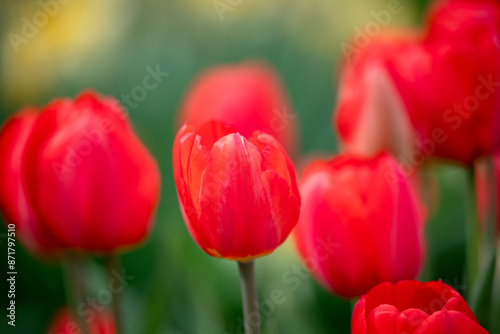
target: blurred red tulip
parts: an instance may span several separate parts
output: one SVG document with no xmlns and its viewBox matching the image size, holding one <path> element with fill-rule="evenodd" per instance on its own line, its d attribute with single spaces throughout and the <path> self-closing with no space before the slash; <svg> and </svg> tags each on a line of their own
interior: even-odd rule
<svg viewBox="0 0 500 334">
<path fill-rule="evenodd" d="M 417 135 L 400 94 L 389 71 L 389 66 L 395 57 L 400 57 L 408 67 L 418 59 L 425 60 L 428 56 L 418 41 L 418 36 L 407 33 L 400 35 L 388 33 L 371 42 L 364 48 L 343 65 L 340 76 L 338 98 L 333 120 L 343 150 L 349 153 L 367 156 L 373 155 L 381 151 L 389 151 L 396 155 L 405 154 L 413 149 Z"/>
<path fill-rule="evenodd" d="M 398 69 L 399 64 L 395 64 L 393 73 L 396 85 L 399 89 L 415 125 L 419 129 L 424 129 L 422 141 L 430 142 L 436 147 L 429 154 L 470 164 L 479 157 L 490 154 L 500 147 L 500 80 L 500 5 L 499 1 L 481 0 L 477 1 L 461 0 L 437 1 L 429 16 L 428 32 L 423 43 L 432 55 L 432 63 L 415 65 L 410 75 Z M 433 133 L 438 129 L 444 130 L 444 139 L 441 143 L 433 138 Z"/>
<path fill-rule="evenodd" d="M 247 261 L 270 253 L 286 239 L 298 220 L 300 201 L 294 168 L 282 147 L 271 135 L 257 131 L 250 137 L 244 137 L 229 125 L 216 121 L 210 121 L 197 128 L 188 124 L 182 126 L 175 139 L 173 153 L 173 161 L 174 175 L 182 213 L 188 228 L 193 238 L 203 250 L 212 256 L 241 261 Z"/>
<path fill-rule="evenodd" d="M 390 150 L 410 169 L 420 166 L 427 156 L 435 156 L 470 164 L 477 158 L 491 153 L 500 147 L 500 59 L 500 5 L 497 1 L 485 0 L 475 1 L 451 0 L 438 2 L 431 12 L 427 31 L 424 35 L 410 34 L 400 36 L 386 35 L 375 39 L 366 47 L 360 50 L 342 70 L 339 88 L 339 98 L 335 113 L 335 125 L 346 151 L 362 154 L 371 154 L 380 150 Z"/>
<path fill-rule="evenodd" d="M 273 135 L 291 156 L 295 153 L 297 142 L 296 117 L 292 104 L 286 94 L 284 86 L 279 77 L 278 73 L 269 65 L 260 63 L 245 62 L 235 65 L 226 65 L 211 68 L 200 75 L 193 83 L 184 99 L 179 116 L 179 124 L 189 123 L 198 128 L 205 122 L 214 119 L 224 122 L 236 128 L 243 136 L 248 137 L 255 131 L 262 131 Z"/>
<path fill-rule="evenodd" d="M 82 331 L 75 316 L 66 308 L 64 308 L 57 313 L 50 325 L 48 332 L 48 334 L 73 334 L 82 333 Z M 111 316 L 103 310 L 102 312 L 98 312 L 94 318 L 87 322 L 89 329 L 89 334 L 115 334 L 116 332 L 115 326 Z"/>
<path fill-rule="evenodd" d="M 370 333 L 391 334 L 488 334 L 478 323 L 475 316 L 459 293 L 449 286 L 439 281 L 423 283 L 416 281 L 402 281 L 395 284 L 387 283 L 382 283 L 371 290 L 357 302 L 354 308 L 351 323 L 351 334 L 366 334 Z"/>
<path fill-rule="evenodd" d="M 0 132 L 0 208 L 5 217 L 8 224 L 14 224 L 16 236 L 28 250 L 37 255 L 45 255 L 52 254 L 56 251 L 53 242 L 44 229 L 44 226 L 38 222 L 26 197 L 24 182 L 21 171 L 26 144 L 34 124 L 37 118 L 37 111 L 33 109 L 25 109 L 16 114 L 7 121 Z"/>
<path fill-rule="evenodd" d="M 78 249 L 90 251 L 112 251 L 118 248 L 128 247 L 143 241 L 151 228 L 152 216 L 159 196 L 160 178 L 156 162 L 135 134 L 129 122 L 117 101 L 111 98 L 102 98 L 90 91 L 81 95 L 73 101 L 64 99 L 53 101 L 41 113 L 35 123 L 25 151 L 24 174 L 27 195 L 38 220 L 46 227 L 61 248 Z"/>
<path fill-rule="evenodd" d="M 423 261 L 424 253 L 423 231 L 424 227 L 423 218 L 419 202 L 411 185 L 399 172 L 396 160 L 387 154 L 382 154 L 372 158 L 362 158 L 354 156 L 339 156 L 330 161 L 316 161 L 305 170 L 299 184 L 302 200 L 302 207 L 299 222 L 294 232 L 297 249 L 305 265 L 316 279 L 327 289 L 344 297 L 354 297 L 362 294 L 381 282 L 396 282 L 403 279 L 412 279 L 417 275 Z"/>
</svg>

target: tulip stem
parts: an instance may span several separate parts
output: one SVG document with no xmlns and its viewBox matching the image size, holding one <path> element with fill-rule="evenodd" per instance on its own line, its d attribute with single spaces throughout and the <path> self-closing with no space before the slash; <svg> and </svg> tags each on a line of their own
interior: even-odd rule
<svg viewBox="0 0 500 334">
<path fill-rule="evenodd" d="M 492 252 L 496 252 L 496 256 L 494 253 L 493 255 L 496 261 L 493 275 L 491 303 L 490 320 L 490 327 L 492 334 L 500 334 L 500 305 L 500 239 L 498 239 L 499 232 L 498 229 L 498 221 L 499 217 L 498 206 L 498 183 L 496 171 L 496 167 L 494 157 L 490 157 L 488 160 L 487 168 L 487 177 L 489 190 L 486 228 L 483 233 L 482 237 L 487 240 L 483 241 L 483 252 L 490 248 Z"/>
<path fill-rule="evenodd" d="M 487 257 L 487 253 L 495 252 L 496 244 L 496 237 L 500 231 L 497 231 L 498 214 L 498 199 L 497 186 L 498 182 L 495 167 L 494 159 L 491 156 L 487 161 L 488 196 L 486 222 L 484 223 L 485 227 L 482 234 L 481 232 L 480 240 L 482 248 L 480 250 L 480 257 Z"/>
<path fill-rule="evenodd" d="M 245 334 L 260 334 L 260 317 L 257 297 L 256 290 L 254 268 L 254 261 L 249 262 L 238 262 L 241 280 L 242 298 L 244 320 Z"/>
<path fill-rule="evenodd" d="M 66 264 L 64 268 L 65 273 L 66 291 L 66 298 L 67 298 L 71 308 L 71 312 L 76 319 L 82 334 L 90 334 L 90 333 L 87 321 L 84 317 L 77 312 L 79 304 L 84 303 L 85 295 L 85 287 L 83 283 L 84 273 L 82 260 L 78 254 L 69 253 L 67 255 Z"/>
<path fill-rule="evenodd" d="M 113 313 L 116 329 L 116 334 L 124 334 L 123 327 L 122 315 L 121 304 L 121 299 L 119 293 L 114 293 L 112 297 L 112 303 Z M 110 279 L 114 279 L 113 272 L 120 272 L 120 267 L 121 263 L 120 259 L 118 255 L 113 254 L 105 257 L 105 262 L 108 273 Z"/>
<path fill-rule="evenodd" d="M 500 334 L 500 317 L 498 316 L 500 313 L 500 241 L 496 246 L 496 265 L 495 269 L 493 285 L 492 290 L 492 303 L 490 317 L 490 328 L 493 328 L 492 334 Z"/>
<path fill-rule="evenodd" d="M 475 170 L 472 166 L 468 172 L 467 188 L 466 193 L 467 198 L 466 227 L 466 270 L 468 297 L 471 298 L 471 292 L 479 271 L 479 244 L 478 240 L 479 236 L 478 225 L 478 221 L 477 202 L 475 185 L 474 181 L 475 175 Z"/>
</svg>

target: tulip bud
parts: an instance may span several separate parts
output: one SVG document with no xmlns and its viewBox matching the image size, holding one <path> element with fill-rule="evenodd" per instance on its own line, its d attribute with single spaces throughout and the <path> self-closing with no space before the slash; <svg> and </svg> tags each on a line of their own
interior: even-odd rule
<svg viewBox="0 0 500 334">
<path fill-rule="evenodd" d="M 181 208 L 187 227 L 193 238 L 204 251 L 213 256 L 245 262 L 270 253 L 286 239 L 298 220 L 300 201 L 294 168 L 281 145 L 271 135 L 257 131 L 250 137 L 243 136 L 232 127 L 217 121 L 210 121 L 197 128 L 189 124 L 184 125 L 179 131 L 175 139 L 173 151 L 173 162 L 174 176 Z"/>
<path fill-rule="evenodd" d="M 2 128 L 0 132 L 0 210 L 4 215 L 8 224 L 15 224 L 14 230 L 16 235 L 25 247 L 35 255 L 47 255 L 52 254 L 56 251 L 54 242 L 47 233 L 43 224 L 40 224 L 27 200 L 25 186 L 21 171 L 21 166 L 23 165 L 25 148 L 32 129 L 37 117 L 37 111 L 33 109 L 26 109 L 21 111 L 9 119 Z"/>
<path fill-rule="evenodd" d="M 144 241 L 152 225 L 152 217 L 159 196 L 160 176 L 156 162 L 135 134 L 124 112 L 113 98 L 103 98 L 91 92 L 81 94 L 75 101 L 63 99 L 54 101 L 44 108 L 34 125 L 26 147 L 23 169 L 27 196 L 37 218 L 46 227 L 60 248 L 104 252 L 132 246 Z"/>
<path fill-rule="evenodd" d="M 424 246 L 423 241 L 423 217 L 417 197 L 408 180 L 404 178 L 398 169 L 396 160 L 387 154 L 382 154 L 372 158 L 361 158 L 354 156 L 340 156 L 328 161 L 317 161 L 310 164 L 303 173 L 299 185 L 303 203 L 300 218 L 294 233 L 297 249 L 305 265 L 311 273 L 325 288 L 344 297 L 354 297 L 365 293 L 374 286 L 385 281 L 396 282 L 402 279 L 410 279 L 416 277 L 423 261 Z"/>
<path fill-rule="evenodd" d="M 481 327 L 467 304 L 457 291 L 440 281 L 435 281 L 424 283 L 408 280 L 392 284 L 387 282 L 376 286 L 372 289 L 357 302 L 354 308 L 351 323 L 351 334 L 383 333 L 400 334 L 415 333 L 426 333 L 487 334 L 486 330 Z"/>
<path fill-rule="evenodd" d="M 275 70 L 270 66 L 265 64 L 248 62 L 235 65 L 229 65 L 214 67 L 204 72 L 194 81 L 183 101 L 179 116 L 179 124 L 189 123 L 198 128 L 204 123 L 212 119 L 222 121 L 236 128 L 243 136 L 248 137 L 255 131 L 259 130 L 273 135 L 290 155 L 294 154 L 297 147 L 296 115 L 290 100 L 286 94 L 284 86 Z"/>
<path fill-rule="evenodd" d="M 48 334 L 73 334 L 82 333 L 82 330 L 75 316 L 71 313 L 69 309 L 65 308 L 58 312 L 52 321 L 49 327 Z M 93 313 L 96 314 L 87 323 L 89 331 L 89 334 L 115 334 L 116 330 L 111 316 L 105 311 Z"/>
<path fill-rule="evenodd" d="M 371 42 L 364 48 L 349 62 L 344 64 L 341 70 L 337 103 L 334 113 L 334 127 L 337 131 L 342 149 L 346 153 L 368 156 L 373 155 L 381 151 L 389 151 L 396 155 L 408 153 L 414 146 L 417 136 L 405 105 L 389 71 L 388 64 L 394 56 L 407 55 L 411 54 L 413 59 L 423 56 L 423 50 L 418 47 L 417 36 L 406 34 L 401 36 L 387 34 Z M 406 57 L 407 62 L 412 61 Z"/>
</svg>

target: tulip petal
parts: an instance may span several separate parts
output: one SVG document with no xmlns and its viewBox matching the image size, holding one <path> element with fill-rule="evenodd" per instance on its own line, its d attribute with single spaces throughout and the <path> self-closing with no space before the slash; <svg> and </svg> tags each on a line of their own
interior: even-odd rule
<svg viewBox="0 0 500 334">
<path fill-rule="evenodd" d="M 477 322 L 477 320 L 475 316 L 470 308 L 467 304 L 464 299 L 455 292 L 454 294 L 455 294 L 459 296 L 455 296 L 447 301 L 443 308 L 444 309 L 450 311 L 452 311 L 451 310 L 460 312 Z"/>
<path fill-rule="evenodd" d="M 200 212 L 199 198 L 201 190 L 199 186 L 197 193 L 193 192 L 190 188 L 191 173 L 189 163 L 191 158 L 194 145 L 197 145 L 197 149 L 202 150 L 207 148 L 203 146 L 199 147 L 199 140 L 196 140 L 196 135 L 193 127 L 186 125 L 180 129 L 175 139 L 173 150 L 173 168 L 178 197 L 182 214 L 189 232 L 197 244 L 200 246 L 208 243 L 203 233 L 198 233 L 193 226 L 197 226 Z M 205 168 L 200 163 L 198 169 Z M 201 183 L 201 172 L 198 177 Z M 198 204 L 194 204 L 195 200 Z"/>
<path fill-rule="evenodd" d="M 359 170 L 354 171 L 347 168 L 334 173 L 332 169 L 337 168 L 330 163 L 321 166 L 317 164 L 304 172 L 301 183 L 302 208 L 299 222 L 295 232 L 298 247 L 304 259 L 314 259 L 318 265 L 311 269 L 312 274 L 326 287 L 345 297 L 354 297 L 366 292 L 377 283 L 374 269 L 373 242 L 369 233 L 362 233 L 370 229 L 364 202 L 364 198 L 359 189 L 363 183 L 368 181 Z"/>
<path fill-rule="evenodd" d="M 362 296 L 359 301 L 355 304 L 352 315 L 351 322 L 351 334 L 367 334 L 367 330 L 366 309 L 366 300 L 365 296 Z"/>
<path fill-rule="evenodd" d="M 36 217 L 32 207 L 28 200 L 23 176 L 22 167 L 23 166 L 27 142 L 37 118 L 37 111 L 33 109 L 26 109 L 21 111 L 10 119 L 4 126 L 0 134 L 0 173 L 0 208 L 8 223 L 12 223 L 16 225 L 16 231 L 18 236 L 26 247 L 36 255 L 48 255 L 55 252 L 54 245 L 48 232 Z"/>
<path fill-rule="evenodd" d="M 229 134 L 238 132 L 235 128 L 225 123 L 212 120 L 203 124 L 195 133 L 200 136 L 201 140 L 200 144 L 205 146 L 210 149 L 211 149 L 215 142 L 216 142 L 223 137 Z"/>
<path fill-rule="evenodd" d="M 398 309 L 392 305 L 384 304 L 377 307 L 371 311 L 367 319 L 367 333 L 374 334 L 380 334 L 393 333 L 394 331 L 395 325 L 399 315 Z"/>
<path fill-rule="evenodd" d="M 412 334 L 440 334 L 444 333 L 463 334 L 489 334 L 482 327 L 473 320 L 461 313 L 456 311 L 448 311 L 445 310 L 434 313 L 421 323 L 419 327 Z"/>
<path fill-rule="evenodd" d="M 260 208 L 264 206 L 264 199 L 260 196 L 263 192 L 260 176 L 261 170 L 261 157 L 256 147 L 238 134 L 231 134 L 220 139 L 213 147 L 210 153 L 209 163 L 202 177 L 202 187 L 200 195 L 200 202 L 202 209 L 200 216 L 199 227 L 203 229 L 209 240 L 212 248 L 218 250 L 219 255 L 237 254 L 243 258 L 252 255 L 246 250 L 250 248 L 250 243 L 259 242 L 252 235 L 252 230 L 261 230 L 256 228 L 252 229 L 252 225 L 259 225 L 263 223 L 262 219 L 254 208 Z"/>
<path fill-rule="evenodd" d="M 284 179 L 291 188 L 293 193 L 299 198 L 299 193 L 296 180 L 295 170 L 292 163 L 289 159 L 284 150 L 276 139 L 268 134 L 256 131 L 253 136 L 248 140 L 258 148 L 261 153 L 262 159 L 262 171 L 273 170 L 283 179 Z"/>
<path fill-rule="evenodd" d="M 369 312 L 378 305 L 383 304 L 390 304 L 395 306 L 401 311 L 414 308 L 419 309 L 429 314 L 435 311 L 441 310 L 447 300 L 441 297 L 441 291 L 438 292 L 426 285 L 428 284 L 410 280 L 404 280 L 393 285 L 388 283 L 381 284 L 372 289 L 367 297 L 367 312 Z"/>
<path fill-rule="evenodd" d="M 406 152 L 412 148 L 415 135 L 409 116 L 403 101 L 387 70 L 385 63 L 392 53 L 397 53 L 402 45 L 388 43 L 382 40 L 372 43 L 361 51 L 360 56 L 345 65 L 342 71 L 338 103 L 335 112 L 334 122 L 339 134 L 343 149 L 347 152 L 367 156 L 376 154 L 382 150 L 389 150 L 396 155 Z"/>
<path fill-rule="evenodd" d="M 376 190 L 379 196 L 371 196 L 368 205 L 368 209 L 370 213 L 371 225 L 376 254 L 379 281 L 397 282 L 404 279 L 413 279 L 417 274 L 421 265 L 423 254 L 423 241 L 421 216 L 416 200 L 408 182 L 400 182 L 403 178 L 395 161 L 387 156 L 379 156 L 375 174 L 383 176 L 372 181 L 370 188 Z M 386 175 L 395 175 L 396 182 L 389 182 Z M 393 216 L 388 216 L 389 211 Z"/>
<path fill-rule="evenodd" d="M 412 334 L 424 320 L 428 318 L 429 316 L 427 313 L 419 309 L 411 308 L 401 312 L 398 318 L 395 325 L 395 333 L 401 333 Z"/>
<path fill-rule="evenodd" d="M 267 201 L 270 207 L 270 212 L 272 219 L 269 228 L 275 229 L 278 239 L 277 244 L 272 233 L 267 241 L 267 245 L 279 244 L 283 243 L 292 230 L 294 228 L 299 217 L 299 212 L 300 204 L 299 200 L 295 194 L 291 192 L 289 183 L 284 180 L 273 170 L 266 170 L 261 175 L 264 188 L 264 192 L 267 196 Z"/>
</svg>

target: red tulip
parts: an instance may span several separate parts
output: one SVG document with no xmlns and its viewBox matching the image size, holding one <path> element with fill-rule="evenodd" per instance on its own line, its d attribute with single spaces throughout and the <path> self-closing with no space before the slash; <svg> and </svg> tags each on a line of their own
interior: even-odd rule
<svg viewBox="0 0 500 334">
<path fill-rule="evenodd" d="M 203 73 L 195 80 L 184 99 L 179 116 L 179 124 L 189 123 L 196 127 L 200 127 L 204 123 L 212 119 L 216 119 L 229 124 L 234 127 L 244 136 L 249 137 L 256 130 L 267 132 L 276 138 L 289 154 L 293 154 L 297 145 L 296 117 L 291 102 L 287 96 L 283 85 L 278 75 L 272 67 L 265 64 L 248 62 L 235 65 L 227 65 L 214 67 Z"/>
<path fill-rule="evenodd" d="M 405 76 L 394 71 L 395 80 L 418 129 L 423 125 L 417 123 L 421 113 L 426 115 L 426 130 L 424 140 L 432 140 L 436 147 L 430 154 L 440 157 L 460 161 L 468 165 L 477 158 L 491 153 L 500 147 L 500 71 L 500 43 L 500 4 L 496 1 L 485 0 L 475 1 L 452 0 L 438 2 L 430 16 L 428 30 L 424 44 L 432 55 L 432 61 L 429 67 L 423 66 L 415 67 L 413 75 Z M 432 133 L 441 128 L 445 134 L 443 142 L 434 139 Z"/>
<path fill-rule="evenodd" d="M 453 0 L 438 2 L 431 13 L 427 33 L 422 45 L 430 53 L 431 61 L 425 62 L 417 62 L 411 67 L 404 67 L 396 60 L 391 68 L 395 84 L 399 90 L 415 126 L 422 134 L 421 142 L 426 144 L 422 150 L 427 154 L 459 161 L 469 164 L 479 157 L 491 153 L 500 146 L 500 65 L 498 61 L 500 55 L 500 5 L 495 1 L 486 0 L 472 1 Z"/>
<path fill-rule="evenodd" d="M 317 161 L 310 164 L 303 173 L 299 186 L 303 202 L 300 218 L 294 233 L 298 251 L 306 266 L 312 274 L 325 288 L 344 297 L 354 297 L 362 294 L 381 282 L 396 282 L 403 279 L 412 279 L 417 275 L 423 261 L 424 245 L 422 240 L 424 224 L 418 200 L 408 180 L 403 177 L 398 169 L 396 160 L 387 154 L 382 154 L 372 158 L 361 158 L 354 156 L 340 156 L 328 161 Z"/>
<path fill-rule="evenodd" d="M 390 150 L 409 168 L 422 164 L 425 157 L 434 156 L 469 164 L 479 157 L 490 154 L 500 147 L 500 59 L 500 6 L 498 2 L 489 0 L 472 1 L 462 0 L 439 1 L 431 13 L 426 33 L 422 36 L 410 35 L 400 37 L 386 36 L 376 39 L 359 53 L 343 70 L 340 83 L 338 104 L 335 118 L 341 140 L 349 151 L 360 153 Z M 416 140 L 412 138 L 412 133 L 417 135 Z"/>
<path fill-rule="evenodd" d="M 174 175 L 182 213 L 188 228 L 193 238 L 203 250 L 212 256 L 241 261 L 247 261 L 270 253 L 285 240 L 297 222 L 300 203 L 294 168 L 282 147 L 271 135 L 257 131 L 250 137 L 241 136 L 234 128 L 217 121 L 210 121 L 197 128 L 188 124 L 182 126 L 175 139 L 173 153 L 173 161 Z"/>
<path fill-rule="evenodd" d="M 70 334 L 83 333 L 76 318 L 69 310 L 65 308 L 59 311 L 51 323 L 47 334 Z M 116 332 L 115 326 L 111 316 L 104 311 L 102 312 L 97 312 L 94 318 L 88 319 L 87 323 L 89 330 L 89 334 L 115 334 Z"/>
<path fill-rule="evenodd" d="M 55 252 L 54 244 L 42 225 L 37 220 L 30 205 L 27 200 L 24 183 L 22 176 L 21 169 L 25 147 L 33 126 L 37 118 L 37 111 L 33 109 L 26 109 L 11 117 L 5 124 L 0 132 L 0 181 L 0 208 L 4 215 L 8 224 L 14 224 L 16 235 L 27 249 L 33 253 L 39 255 L 47 255 Z"/>
<path fill-rule="evenodd" d="M 440 334 L 444 333 L 451 334 L 488 334 L 478 323 L 474 315 L 460 294 L 449 286 L 439 281 L 423 283 L 415 281 L 402 281 L 395 284 L 387 283 L 382 283 L 371 290 L 356 303 L 353 312 L 351 324 L 351 334 L 358 334 L 387 334 Z"/>
<path fill-rule="evenodd" d="M 89 91 L 81 95 L 73 101 L 64 99 L 53 101 L 42 112 L 36 121 L 26 147 L 24 165 L 24 175 L 27 196 L 39 221 L 45 226 L 61 248 L 73 248 L 91 251 L 108 251 L 131 246 L 143 241 L 151 228 L 151 220 L 159 195 L 160 176 L 156 162 L 135 134 L 126 116 L 116 101 L 111 98 L 102 98 Z"/>
</svg>

